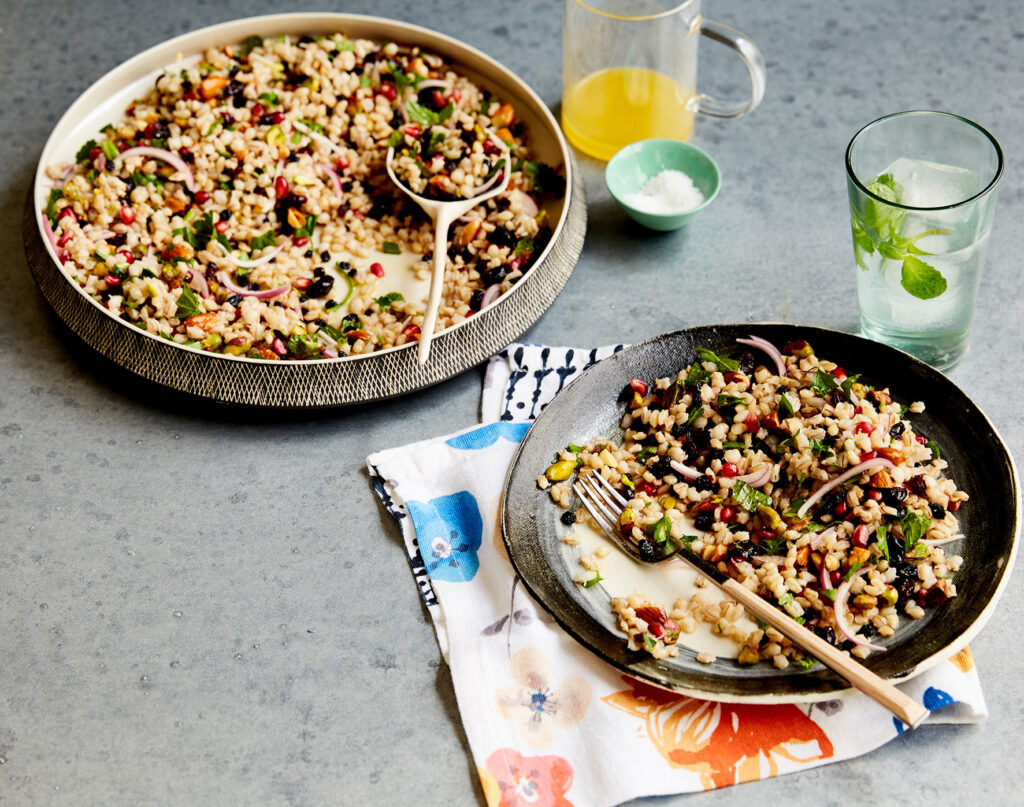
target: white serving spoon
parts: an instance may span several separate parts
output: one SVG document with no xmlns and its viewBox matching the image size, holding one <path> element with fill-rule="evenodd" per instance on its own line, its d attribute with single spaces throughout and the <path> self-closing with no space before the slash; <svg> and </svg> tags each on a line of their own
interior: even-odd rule
<svg viewBox="0 0 1024 807">
<path fill-rule="evenodd" d="M 491 132 L 486 132 L 490 139 L 504 154 L 505 166 L 492 180 L 482 186 L 481 193 L 468 199 L 446 202 L 427 199 L 413 192 L 396 177 L 392 167 L 394 148 L 389 146 L 387 153 L 386 167 L 389 177 L 402 191 L 416 202 L 432 220 L 435 226 L 432 273 L 428 299 L 418 347 L 418 363 L 424 365 L 428 357 L 443 288 L 443 280 L 447 257 L 448 233 L 452 222 L 479 204 L 505 191 L 509 183 L 511 172 L 511 154 L 507 144 Z M 501 181 L 494 185 L 500 176 Z"/>
</svg>

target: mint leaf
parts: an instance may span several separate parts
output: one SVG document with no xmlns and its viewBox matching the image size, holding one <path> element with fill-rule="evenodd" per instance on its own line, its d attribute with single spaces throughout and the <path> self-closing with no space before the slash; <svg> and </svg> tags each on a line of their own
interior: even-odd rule
<svg viewBox="0 0 1024 807">
<path fill-rule="evenodd" d="M 398 292 L 391 292 L 375 299 L 374 297 L 374 302 L 377 303 L 382 312 L 390 308 L 394 302 L 404 301 L 404 296 Z"/>
<path fill-rule="evenodd" d="M 48 219 L 52 227 L 56 226 L 58 212 L 56 208 L 56 202 L 64 196 L 61 188 L 52 188 L 49 194 L 45 211 Z"/>
<path fill-rule="evenodd" d="M 771 503 L 770 497 L 766 494 L 754 488 L 742 481 L 737 481 L 732 490 L 732 497 L 740 507 L 749 512 L 755 511 L 758 506 L 770 507 Z"/>
<path fill-rule="evenodd" d="M 688 387 L 695 387 L 708 380 L 710 375 L 699 362 L 694 362 L 690 368 L 683 384 Z"/>
<path fill-rule="evenodd" d="M 809 441 L 809 447 L 813 455 L 825 459 L 834 456 L 834 452 L 832 450 L 826 443 L 824 439 L 810 438 Z"/>
<path fill-rule="evenodd" d="M 901 518 L 899 522 L 903 532 L 905 551 L 909 552 L 912 547 L 925 535 L 930 524 L 930 518 L 911 511 Z"/>
<path fill-rule="evenodd" d="M 741 396 L 730 395 L 725 393 L 721 393 L 717 396 L 716 403 L 717 407 L 724 407 L 735 406 L 747 403 L 745 398 Z"/>
<path fill-rule="evenodd" d="M 817 368 L 812 378 L 811 387 L 819 396 L 827 399 L 832 392 L 840 387 L 834 376 Z"/>
<path fill-rule="evenodd" d="M 888 563 L 890 559 L 889 549 L 885 525 L 879 525 L 876 529 L 876 542 L 880 548 L 883 556 Z"/>
<path fill-rule="evenodd" d="M 263 249 L 269 246 L 274 246 L 277 244 L 276 240 L 276 236 L 273 230 L 270 230 L 258 236 L 251 241 L 250 247 L 253 252 Z"/>
<path fill-rule="evenodd" d="M 644 634 L 643 639 L 645 648 L 648 652 L 653 653 L 657 646 L 657 642 L 652 636 L 648 634 Z"/>
<path fill-rule="evenodd" d="M 430 126 L 438 124 L 442 120 L 441 113 L 436 113 L 428 108 L 410 100 L 405 102 L 405 106 L 410 119 L 415 122 L 423 126 Z M 447 117 L 451 117 L 451 111 L 449 111 Z"/>
<path fill-rule="evenodd" d="M 244 39 L 242 46 L 243 56 L 248 56 L 255 48 L 260 47 L 264 44 L 263 38 L 257 35 L 249 35 Z"/>
<path fill-rule="evenodd" d="M 739 367 L 739 361 L 718 355 L 706 348 L 698 348 L 697 352 L 701 360 L 705 362 L 709 361 L 715 363 L 718 371 L 737 371 Z"/>
<path fill-rule="evenodd" d="M 534 247 L 534 241 L 532 237 L 524 237 L 517 241 L 514 251 L 515 256 L 520 257 L 533 251 Z"/>
<path fill-rule="evenodd" d="M 781 393 L 780 396 L 779 410 L 785 418 L 789 418 L 795 416 L 795 410 L 791 401 L 786 393 Z"/>
<path fill-rule="evenodd" d="M 75 163 L 81 163 L 89 160 L 91 155 L 91 151 L 98 147 L 96 140 L 90 139 L 77 151 L 75 158 Z"/>
<path fill-rule="evenodd" d="M 604 579 L 598 571 L 593 578 L 584 583 L 584 588 L 591 588 Z"/>
<path fill-rule="evenodd" d="M 913 255 L 908 255 L 903 260 L 901 274 L 901 284 L 908 293 L 920 299 L 926 300 L 941 296 L 946 290 L 948 285 L 946 280 L 938 270 Z"/>
<path fill-rule="evenodd" d="M 181 285 L 182 290 L 177 302 L 176 316 L 180 319 L 184 319 L 201 314 L 203 311 L 200 305 L 198 296 L 189 286 Z"/>
<path fill-rule="evenodd" d="M 684 425 L 689 426 L 693 424 L 696 420 L 704 414 L 704 407 L 698 407 L 689 413 Z"/>
<path fill-rule="evenodd" d="M 932 440 L 928 440 L 925 445 L 932 451 L 932 459 L 937 460 L 941 458 L 940 450 L 937 444 Z"/>
</svg>

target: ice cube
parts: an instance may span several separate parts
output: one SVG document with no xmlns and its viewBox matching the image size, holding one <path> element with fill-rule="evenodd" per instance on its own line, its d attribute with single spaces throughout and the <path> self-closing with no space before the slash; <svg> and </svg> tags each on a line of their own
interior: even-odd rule
<svg viewBox="0 0 1024 807">
<path fill-rule="evenodd" d="M 929 208 L 950 205 L 964 201 L 977 193 L 980 187 L 977 173 L 965 168 L 927 161 L 901 157 L 894 161 L 883 173 L 890 173 L 899 187 L 897 202 L 910 207 Z"/>
</svg>

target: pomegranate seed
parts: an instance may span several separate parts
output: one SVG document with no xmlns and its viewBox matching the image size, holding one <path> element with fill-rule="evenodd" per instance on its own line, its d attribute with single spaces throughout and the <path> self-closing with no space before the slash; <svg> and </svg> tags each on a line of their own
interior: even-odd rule
<svg viewBox="0 0 1024 807">
<path fill-rule="evenodd" d="M 251 117 L 256 118 L 262 117 L 264 113 L 264 107 L 260 104 L 255 104 L 251 110 Z"/>
<path fill-rule="evenodd" d="M 723 464 L 719 473 L 721 476 L 729 478 L 734 477 L 739 473 L 736 464 L 729 462 Z"/>
<path fill-rule="evenodd" d="M 774 540 L 776 536 L 775 535 L 774 531 L 766 528 L 758 528 L 755 532 L 755 536 L 762 540 Z"/>
<path fill-rule="evenodd" d="M 837 586 L 842 579 L 842 575 L 841 571 L 838 570 L 830 572 L 829 577 L 830 581 L 833 587 Z"/>
<path fill-rule="evenodd" d="M 517 257 L 512 260 L 509 264 L 509 271 L 511 272 L 519 270 L 522 264 L 522 258 Z"/>
<path fill-rule="evenodd" d="M 302 236 L 294 240 L 294 245 L 297 247 L 302 247 L 307 245 L 309 241 L 309 237 Z"/>
<path fill-rule="evenodd" d="M 629 382 L 630 388 L 641 396 L 646 396 L 648 389 L 647 383 L 641 380 L 632 377 Z"/>
<path fill-rule="evenodd" d="M 283 112 L 278 111 L 272 114 L 272 119 L 274 124 L 279 124 L 285 121 L 285 116 Z"/>
<path fill-rule="evenodd" d="M 733 508 L 729 506 L 722 506 L 719 516 L 719 520 L 725 522 L 731 522 L 735 514 Z"/>
<path fill-rule="evenodd" d="M 665 634 L 664 626 L 660 623 L 650 623 L 648 626 L 648 633 L 652 636 L 657 639 L 663 638 Z"/>
<path fill-rule="evenodd" d="M 369 268 L 372 274 L 379 278 L 384 277 L 385 272 L 383 266 L 378 262 L 373 262 Z"/>
<path fill-rule="evenodd" d="M 871 459 L 875 459 L 877 455 L 875 451 L 868 451 L 860 454 L 859 462 L 865 462 Z"/>
<path fill-rule="evenodd" d="M 447 104 L 447 100 L 443 94 L 439 90 L 435 90 L 432 95 L 434 103 L 439 107 L 445 107 Z"/>
<path fill-rule="evenodd" d="M 61 263 L 65 263 L 70 260 L 70 252 L 66 249 L 62 249 L 59 254 L 58 257 Z"/>
<path fill-rule="evenodd" d="M 58 220 L 69 217 L 77 221 L 77 218 L 72 208 L 68 207 L 63 208 L 58 216 Z"/>
<path fill-rule="evenodd" d="M 863 408 L 859 405 L 855 407 L 854 411 L 855 415 L 859 415 L 863 414 Z"/>
<path fill-rule="evenodd" d="M 645 493 L 649 496 L 654 497 L 657 492 L 657 487 L 652 483 L 644 480 L 637 484 L 636 485 L 636 493 Z"/>
<path fill-rule="evenodd" d="M 336 162 L 336 164 L 339 170 L 346 170 L 349 166 L 349 161 L 343 157 L 339 157 Z"/>
<path fill-rule="evenodd" d="M 134 210 L 129 206 L 126 205 L 121 207 L 120 212 L 120 217 L 123 223 L 127 225 L 131 225 L 135 221 L 136 215 Z"/>
<path fill-rule="evenodd" d="M 209 194 L 205 191 L 200 190 L 195 193 L 194 198 L 195 202 L 200 205 L 204 205 L 210 198 Z"/>
<path fill-rule="evenodd" d="M 923 445 L 927 443 L 927 439 L 924 435 L 920 434 L 915 434 L 915 438 L 918 443 Z"/>
<path fill-rule="evenodd" d="M 63 247 L 74 237 L 74 233 L 70 230 L 66 230 L 61 235 L 57 242 L 58 247 Z"/>
<path fill-rule="evenodd" d="M 178 149 L 179 156 L 187 163 L 191 163 L 194 162 L 194 158 L 190 150 L 184 147 Z"/>
<path fill-rule="evenodd" d="M 842 516 L 846 514 L 848 510 L 848 506 L 846 501 L 841 502 L 834 508 L 833 513 L 838 516 Z"/>
<path fill-rule="evenodd" d="M 748 432 L 753 433 L 757 432 L 760 427 L 759 421 L 757 415 L 753 412 L 748 412 L 744 422 L 744 424 Z"/>
<path fill-rule="evenodd" d="M 490 155 L 497 155 L 502 153 L 500 149 L 489 139 L 488 139 L 483 142 L 482 147 L 485 154 Z"/>
<path fill-rule="evenodd" d="M 283 356 L 287 354 L 287 348 L 283 340 L 279 338 L 275 338 L 272 344 L 272 349 L 279 355 Z"/>
<path fill-rule="evenodd" d="M 874 425 L 867 421 L 861 421 L 856 424 L 855 428 L 855 432 L 858 433 L 871 434 L 875 429 Z"/>
<path fill-rule="evenodd" d="M 476 311 L 472 309 L 470 309 L 465 313 L 465 317 L 468 318 L 472 316 L 476 313 Z"/>
<path fill-rule="evenodd" d="M 354 217 L 360 220 L 364 220 L 366 218 L 366 214 L 364 212 L 356 210 L 350 211 Z"/>
<path fill-rule="evenodd" d="M 380 94 L 382 95 L 390 101 L 394 101 L 397 96 L 397 91 L 395 86 L 390 83 L 382 83 L 380 89 Z"/>
<path fill-rule="evenodd" d="M 849 376 L 844 369 L 840 367 L 836 367 L 832 372 L 833 377 L 840 381 L 844 380 Z"/>
<path fill-rule="evenodd" d="M 228 229 L 229 225 L 227 221 L 218 221 L 214 227 L 217 233 L 221 234 L 225 233 Z"/>
<path fill-rule="evenodd" d="M 275 194 L 278 199 L 285 197 L 289 191 L 289 186 L 287 181 L 283 175 L 276 177 L 274 188 L 275 186 Z"/>
<path fill-rule="evenodd" d="M 120 250 L 116 252 L 116 255 L 120 257 L 124 260 L 127 265 L 131 265 L 135 259 L 133 255 L 130 251 L 126 250 Z"/>
<path fill-rule="evenodd" d="M 414 138 L 419 136 L 421 132 L 420 128 L 417 124 L 411 123 L 404 127 L 404 133 L 409 136 Z"/>
<path fill-rule="evenodd" d="M 948 505 L 947 510 L 952 513 L 956 513 L 959 510 L 961 502 L 958 500 L 951 500 Z"/>
<path fill-rule="evenodd" d="M 148 139 L 152 139 L 155 135 L 157 129 L 155 121 L 146 126 L 143 132 L 143 136 Z"/>
<path fill-rule="evenodd" d="M 308 288 L 312 284 L 312 280 L 309 278 L 299 278 L 292 282 L 293 287 L 299 290 L 304 290 Z"/>
<path fill-rule="evenodd" d="M 873 490 L 868 491 L 868 498 L 876 501 L 880 501 L 882 497 L 881 491 L 875 489 L 871 489 Z"/>
<path fill-rule="evenodd" d="M 456 103 L 460 102 L 462 97 L 461 92 L 457 90 L 453 90 L 451 94 L 451 99 Z"/>
<path fill-rule="evenodd" d="M 414 324 L 408 324 L 402 332 L 411 337 L 420 335 L 421 331 L 420 327 Z"/>
<path fill-rule="evenodd" d="M 121 278 L 114 275 L 109 274 L 103 278 L 105 283 L 108 287 L 115 287 L 121 285 Z"/>
<path fill-rule="evenodd" d="M 868 540 L 869 532 L 867 527 L 862 524 L 855 528 L 851 539 L 852 543 L 855 547 L 866 548 L 868 544 Z"/>
</svg>

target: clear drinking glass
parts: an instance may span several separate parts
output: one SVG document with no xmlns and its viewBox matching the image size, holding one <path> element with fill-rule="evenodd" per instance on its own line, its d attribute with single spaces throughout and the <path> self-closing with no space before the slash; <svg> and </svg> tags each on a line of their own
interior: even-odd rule
<svg viewBox="0 0 1024 807">
<path fill-rule="evenodd" d="M 910 111 L 887 116 L 866 125 L 851 141 L 845 155 L 855 258 L 861 331 L 865 336 L 898 347 L 943 370 L 952 366 L 966 353 L 1003 162 L 1002 150 L 993 136 L 979 125 L 956 115 L 930 111 Z"/>
<path fill-rule="evenodd" d="M 719 117 L 737 117 L 755 109 L 764 94 L 766 65 L 756 45 L 736 29 L 701 17 L 701 0 L 566 0 L 563 34 L 563 76 L 562 127 L 571 143 L 586 153 L 605 161 L 629 143 L 650 138 L 688 139 L 692 131 L 695 111 Z M 727 45 L 739 54 L 750 72 L 751 96 L 740 103 L 725 103 L 697 93 L 697 54 L 700 35 Z"/>
</svg>

